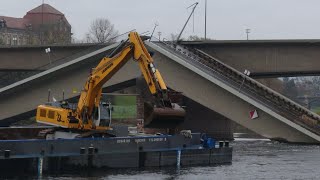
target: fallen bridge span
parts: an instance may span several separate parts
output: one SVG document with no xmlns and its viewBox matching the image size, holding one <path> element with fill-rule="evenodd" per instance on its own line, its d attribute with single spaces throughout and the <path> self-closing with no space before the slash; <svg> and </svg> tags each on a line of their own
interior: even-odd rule
<svg viewBox="0 0 320 180">
<path fill-rule="evenodd" d="M 248 77 L 231 67 L 223 63 L 217 59 L 199 50 L 164 42 L 158 43 L 148 43 L 148 45 L 158 52 L 157 64 L 162 71 L 168 72 L 164 74 L 165 78 L 169 80 L 169 86 L 184 93 L 188 97 L 234 121 L 266 137 L 276 139 L 280 139 L 292 142 L 308 142 L 313 143 L 320 142 L 320 125 L 319 116 L 289 99 L 258 82 Z M 251 110 L 256 110 L 260 116 L 253 121 L 248 114 Z M 165 59 L 167 58 L 171 59 L 170 66 L 166 65 L 160 59 Z M 180 65 L 180 68 L 174 69 L 172 68 L 176 63 Z"/>
</svg>

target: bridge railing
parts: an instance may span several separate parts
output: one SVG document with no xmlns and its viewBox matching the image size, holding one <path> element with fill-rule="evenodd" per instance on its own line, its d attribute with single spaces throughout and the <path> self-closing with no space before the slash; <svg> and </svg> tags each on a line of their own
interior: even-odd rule
<svg viewBox="0 0 320 180">
<path fill-rule="evenodd" d="M 233 68 L 223 63 L 217 59 L 199 50 L 184 46 L 175 44 L 175 43 L 167 41 L 162 42 L 154 42 L 169 51 L 175 52 L 175 56 L 176 55 L 183 57 L 183 59 L 188 61 L 202 70 L 218 79 L 232 87 L 237 90 L 241 93 L 251 98 L 267 107 L 276 113 L 314 133 L 320 136 L 320 116 L 314 113 L 309 110 L 286 97 L 278 93 L 253 79 L 247 76 Z"/>
</svg>

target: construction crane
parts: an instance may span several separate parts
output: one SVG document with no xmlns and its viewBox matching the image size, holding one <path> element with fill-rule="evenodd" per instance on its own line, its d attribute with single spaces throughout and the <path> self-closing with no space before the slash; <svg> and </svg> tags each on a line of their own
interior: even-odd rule
<svg viewBox="0 0 320 180">
<path fill-rule="evenodd" d="M 111 129 L 110 124 L 101 114 L 104 106 L 100 101 L 101 100 L 102 86 L 119 70 L 131 59 L 137 62 L 150 91 L 154 98 L 153 103 L 145 106 L 145 124 L 151 124 L 153 123 L 162 127 L 163 128 L 167 127 L 166 124 L 172 128 L 172 124 L 176 125 L 184 120 L 185 110 L 177 104 L 172 103 L 168 95 L 168 89 L 159 71 L 155 66 L 152 58 L 146 48 L 140 36 L 135 32 L 130 32 L 127 40 L 122 42 L 108 57 L 104 57 L 97 66 L 93 68 L 83 88 L 76 108 L 72 108 L 66 103 L 48 103 L 44 105 L 39 105 L 37 109 L 36 120 L 40 123 L 52 125 L 68 130 L 83 131 L 90 131 L 94 130 L 103 132 Z"/>
</svg>

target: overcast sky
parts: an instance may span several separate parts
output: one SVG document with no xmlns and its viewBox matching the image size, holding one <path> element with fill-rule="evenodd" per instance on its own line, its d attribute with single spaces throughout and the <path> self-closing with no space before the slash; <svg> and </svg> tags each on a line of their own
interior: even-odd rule
<svg viewBox="0 0 320 180">
<path fill-rule="evenodd" d="M 320 39 L 320 0 L 208 0 L 207 29 L 207 37 L 215 39 L 246 39 L 245 29 L 251 28 L 250 39 Z M 191 10 L 186 8 L 197 1 L 194 0 L 45 0 L 45 2 L 53 6 L 64 14 L 72 26 L 72 31 L 77 39 L 84 38 L 91 21 L 97 18 L 108 18 L 115 26 L 120 33 L 135 29 L 139 32 L 152 31 L 155 21 L 160 25 L 156 28 L 156 33 L 162 31 L 162 37 L 169 38 L 171 33 L 178 34 L 182 28 Z M 27 11 L 41 4 L 43 0 L 0 0 L 0 15 L 19 17 L 23 17 Z M 187 27 L 183 36 L 195 35 L 204 36 L 204 5 L 205 0 L 198 0 L 199 4 L 195 11 L 194 22 L 194 32 L 192 17 Z"/>
</svg>

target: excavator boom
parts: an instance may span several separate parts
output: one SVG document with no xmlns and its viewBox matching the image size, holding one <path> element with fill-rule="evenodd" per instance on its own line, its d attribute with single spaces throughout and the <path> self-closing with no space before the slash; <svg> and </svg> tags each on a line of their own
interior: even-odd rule
<svg viewBox="0 0 320 180">
<path fill-rule="evenodd" d="M 181 107 L 176 104 L 172 104 L 168 96 L 168 92 L 167 87 L 159 71 L 153 63 L 153 60 L 137 32 L 130 32 L 128 40 L 121 43 L 109 57 L 104 57 L 96 67 L 91 72 L 80 95 L 79 101 L 76 109 L 72 109 L 63 107 L 59 107 L 51 105 L 42 105 L 38 106 L 36 118 L 37 122 L 59 126 L 59 127 L 88 130 L 98 129 L 103 130 L 111 129 L 109 126 L 101 126 L 96 122 L 100 122 L 96 113 L 99 112 L 102 88 L 105 83 L 132 58 L 139 64 L 140 69 L 147 84 L 150 92 L 155 98 L 155 102 L 145 108 L 145 113 L 146 125 L 155 124 L 159 128 L 171 128 L 184 120 L 185 112 Z M 153 121 L 157 121 L 157 123 L 153 123 Z"/>
</svg>

